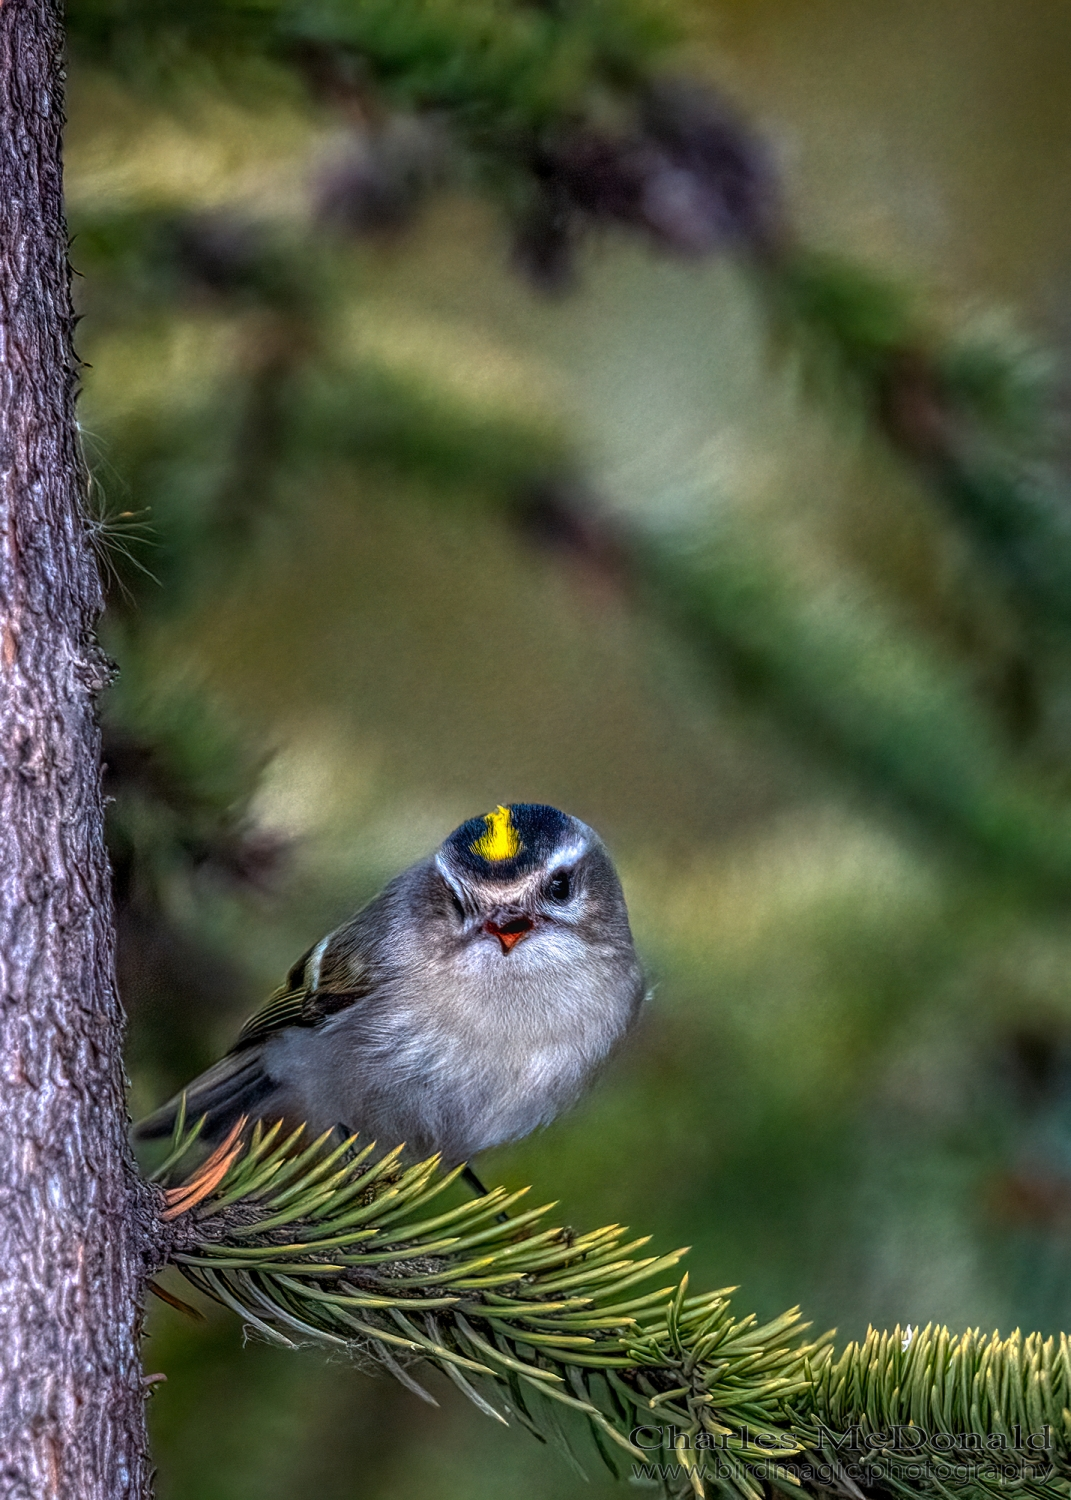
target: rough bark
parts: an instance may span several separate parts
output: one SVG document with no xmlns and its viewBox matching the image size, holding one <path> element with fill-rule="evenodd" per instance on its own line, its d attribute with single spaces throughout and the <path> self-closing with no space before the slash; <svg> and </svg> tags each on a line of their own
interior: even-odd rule
<svg viewBox="0 0 1071 1500">
<path fill-rule="evenodd" d="M 81 514 L 82 475 L 73 409 L 76 382 L 61 176 L 62 28 L 59 0 L 0 0 L 0 1134 L 0 1496 L 73 1500 L 146 1496 L 150 1486 L 138 1341 L 141 1296 L 153 1238 L 152 1208 L 138 1182 L 126 1143 L 121 1055 L 122 1017 L 115 986 L 111 910 L 93 697 L 105 674 L 91 633 L 101 605 L 100 584 Z"/>
</svg>

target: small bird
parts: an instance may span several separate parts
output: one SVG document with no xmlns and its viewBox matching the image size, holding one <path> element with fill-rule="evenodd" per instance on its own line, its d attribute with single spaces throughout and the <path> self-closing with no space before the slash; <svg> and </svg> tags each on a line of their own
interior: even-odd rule
<svg viewBox="0 0 1071 1500">
<path fill-rule="evenodd" d="M 184 1090 L 188 1119 L 205 1116 L 204 1137 L 217 1139 L 243 1117 L 307 1125 L 315 1136 L 338 1125 L 387 1149 L 402 1144 L 413 1161 L 440 1152 L 447 1168 L 464 1163 L 489 1147 L 524 1137 L 572 1103 L 637 1016 L 645 991 L 619 880 L 601 839 L 586 824 L 548 805 L 513 804 L 465 822 L 429 857 L 399 874 L 376 898 L 298 959 L 283 984 L 244 1026 L 230 1052 Z M 170 1134 L 184 1096 L 180 1094 L 135 1127 L 141 1139 Z"/>
</svg>

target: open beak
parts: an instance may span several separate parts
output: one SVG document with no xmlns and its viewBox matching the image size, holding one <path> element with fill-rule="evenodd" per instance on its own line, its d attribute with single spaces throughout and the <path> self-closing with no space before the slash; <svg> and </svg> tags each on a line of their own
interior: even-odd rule
<svg viewBox="0 0 1071 1500">
<path fill-rule="evenodd" d="M 484 930 L 497 938 L 501 945 L 503 953 L 508 954 L 532 929 L 534 924 L 529 917 L 520 915 L 501 922 L 490 920 L 485 923 Z"/>
</svg>

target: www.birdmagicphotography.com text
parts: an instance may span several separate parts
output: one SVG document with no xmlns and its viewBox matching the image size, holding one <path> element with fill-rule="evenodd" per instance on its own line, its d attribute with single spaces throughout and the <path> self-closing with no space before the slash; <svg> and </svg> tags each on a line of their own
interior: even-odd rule
<svg viewBox="0 0 1071 1500">
<path fill-rule="evenodd" d="M 1053 1477 L 1051 1428 L 1045 1425 L 1039 1433 L 1025 1433 L 1015 1424 L 1008 1433 L 940 1432 L 908 1424 L 873 1433 L 852 1427 L 840 1434 L 820 1426 L 815 1446 L 803 1452 L 789 1434 L 751 1433 L 746 1426 L 735 1435 L 701 1433 L 692 1438 L 671 1427 L 648 1425 L 635 1428 L 629 1434 L 632 1444 L 653 1456 L 649 1461 L 633 1463 L 633 1481 L 657 1483 L 686 1478 L 690 1471 L 702 1479 L 729 1479 L 736 1473 L 741 1445 L 764 1449 L 770 1454 L 765 1463 L 748 1469 L 756 1478 L 767 1479 L 789 1475 L 800 1483 L 830 1484 L 846 1478 L 858 1484 L 871 1485 L 879 1481 L 963 1483 L 982 1481 L 1017 1487 L 1025 1481 L 1044 1481 Z M 653 1455 L 667 1449 L 678 1455 L 676 1461 L 662 1462 Z"/>
</svg>

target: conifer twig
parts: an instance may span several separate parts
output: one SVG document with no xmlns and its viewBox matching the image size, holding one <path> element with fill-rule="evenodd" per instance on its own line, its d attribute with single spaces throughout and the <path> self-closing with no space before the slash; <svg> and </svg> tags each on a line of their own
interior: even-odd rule
<svg viewBox="0 0 1071 1500">
<path fill-rule="evenodd" d="M 235 1131 L 184 1188 L 169 1188 L 173 1237 L 170 1261 L 200 1291 L 229 1307 L 258 1335 L 287 1348 L 319 1343 L 388 1372 L 424 1399 L 433 1400 L 412 1371 L 420 1363 L 440 1369 L 482 1411 L 504 1421 L 516 1420 L 542 1438 L 560 1436 L 562 1408 L 579 1416 L 612 1472 L 658 1478 L 669 1494 L 755 1499 L 764 1494 L 946 1493 L 966 1485 L 982 1495 L 1004 1493 L 1014 1470 L 1016 1489 L 1042 1500 L 1062 1499 L 1071 1487 L 1071 1344 L 1066 1337 L 951 1335 L 943 1328 L 875 1333 L 835 1355 L 831 1334 L 809 1340 L 797 1308 L 763 1325 L 733 1312 L 729 1289 L 694 1294 L 687 1279 L 664 1281 L 685 1251 L 651 1254 L 619 1224 L 576 1235 L 547 1220 L 553 1204 L 523 1209 L 524 1191 L 493 1188 L 484 1198 L 454 1204 L 449 1193 L 461 1169 L 442 1174 L 437 1158 L 403 1166 L 400 1148 L 380 1158 L 354 1137 L 333 1148 L 326 1137 L 309 1145 L 258 1123 L 245 1140 Z"/>
</svg>

